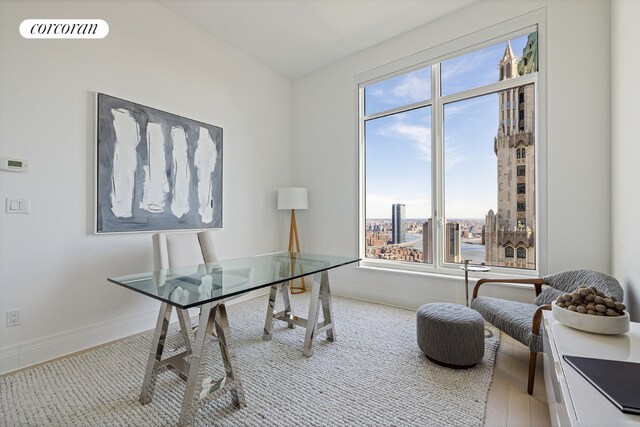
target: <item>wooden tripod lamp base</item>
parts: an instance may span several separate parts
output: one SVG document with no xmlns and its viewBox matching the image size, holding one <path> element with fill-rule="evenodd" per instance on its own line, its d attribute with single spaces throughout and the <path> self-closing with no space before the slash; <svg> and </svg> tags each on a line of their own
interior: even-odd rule
<svg viewBox="0 0 640 427">
<path fill-rule="evenodd" d="M 295 210 L 291 208 L 291 213 L 290 230 L 288 250 L 289 252 L 293 252 L 300 253 L 300 248 L 297 227 L 295 214 Z M 294 286 L 293 280 L 290 286 L 291 292 L 293 294 L 305 293 L 306 289 L 304 279 L 304 277 L 300 277 L 300 287 Z M 292 274 L 293 274 L 295 269 L 295 265 L 293 263 L 291 266 Z M 294 241 L 295 243 L 295 251 L 294 248 Z"/>
<path fill-rule="evenodd" d="M 288 252 L 300 253 L 300 248 L 296 221 L 295 212 L 296 209 L 308 209 L 308 194 L 306 188 L 294 187 L 282 188 L 278 190 L 278 209 L 282 210 L 286 209 L 291 211 L 290 229 L 289 237 Z M 290 285 L 291 293 L 296 294 L 302 293 L 306 291 L 304 276 L 300 280 L 300 286 L 294 286 L 293 280 Z M 296 266 L 292 263 L 290 272 L 294 275 Z M 300 267 L 300 273 L 303 273 L 301 265 Z"/>
</svg>

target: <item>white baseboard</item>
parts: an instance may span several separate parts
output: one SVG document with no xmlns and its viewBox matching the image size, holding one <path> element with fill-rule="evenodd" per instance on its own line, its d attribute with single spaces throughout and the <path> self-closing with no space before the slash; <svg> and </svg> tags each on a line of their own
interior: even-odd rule
<svg viewBox="0 0 640 427">
<path fill-rule="evenodd" d="M 0 348 L 0 374 L 13 371 L 19 368 L 19 355 L 20 357 L 19 345 L 13 345 Z"/>
<path fill-rule="evenodd" d="M 0 349 L 0 374 L 20 369 L 93 347 L 153 328 L 157 317 L 156 309 L 143 312 L 108 321 L 98 323 L 73 330 L 64 332 L 6 347 Z"/>
<path fill-rule="evenodd" d="M 230 299 L 225 300 L 225 304 L 228 306 L 243 302 L 249 300 L 256 298 L 260 296 L 269 294 L 271 287 L 267 287 L 259 289 L 238 296 Z"/>
<path fill-rule="evenodd" d="M 455 283 L 455 287 L 441 286 L 425 286 L 421 288 L 388 285 L 354 283 L 335 280 L 331 280 L 331 294 L 402 308 L 416 309 L 422 305 L 428 303 L 443 302 L 461 304 L 465 304 L 463 283 Z M 516 301 L 532 303 L 535 295 L 531 286 L 525 287 L 518 285 L 495 283 L 487 283 L 482 288 L 481 295 L 488 296 Z M 469 296 L 471 300 L 472 289 L 470 285 Z"/>
<path fill-rule="evenodd" d="M 422 294 L 420 295 L 400 289 L 379 288 L 360 284 L 350 283 L 332 280 L 330 285 L 331 287 L 331 294 L 360 300 L 392 306 L 400 308 L 415 309 L 419 306 L 426 303 L 443 302 L 447 302 L 464 304 L 464 301 L 446 301 L 442 299 L 431 298 Z"/>
<path fill-rule="evenodd" d="M 143 312 L 103 322 L 29 341 L 0 348 L 0 374 L 3 374 L 48 361 L 77 352 L 143 332 L 154 328 L 158 313 L 158 310 L 148 310 Z M 269 287 L 253 291 L 227 301 L 226 305 L 232 305 L 269 293 Z M 193 316 L 198 315 L 195 309 L 189 313 Z"/>
</svg>

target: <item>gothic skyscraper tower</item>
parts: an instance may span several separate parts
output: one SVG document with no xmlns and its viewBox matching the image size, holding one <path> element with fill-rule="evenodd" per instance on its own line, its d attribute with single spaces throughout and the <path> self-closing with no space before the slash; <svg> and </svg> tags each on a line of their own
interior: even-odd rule
<svg viewBox="0 0 640 427">
<path fill-rule="evenodd" d="M 498 91 L 499 107 L 499 124 L 494 143 L 494 150 L 497 157 L 498 206 L 496 214 L 491 209 L 486 216 L 484 234 L 484 242 L 486 250 L 486 263 L 490 265 L 531 269 L 535 268 L 535 229 L 536 225 L 535 210 L 535 96 L 533 84 Z M 536 71 L 537 33 L 533 33 L 528 36 L 527 44 L 523 52 L 523 57 L 519 62 L 508 41 L 502 59 L 499 64 L 501 81 Z"/>
</svg>

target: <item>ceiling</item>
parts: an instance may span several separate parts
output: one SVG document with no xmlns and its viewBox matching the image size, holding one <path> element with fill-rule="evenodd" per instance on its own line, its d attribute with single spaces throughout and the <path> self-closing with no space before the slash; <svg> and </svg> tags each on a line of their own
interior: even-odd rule
<svg viewBox="0 0 640 427">
<path fill-rule="evenodd" d="M 162 5 L 218 38 L 291 79 L 299 78 L 340 59 L 399 35 L 464 7 L 479 0 L 156 0 Z"/>
</svg>

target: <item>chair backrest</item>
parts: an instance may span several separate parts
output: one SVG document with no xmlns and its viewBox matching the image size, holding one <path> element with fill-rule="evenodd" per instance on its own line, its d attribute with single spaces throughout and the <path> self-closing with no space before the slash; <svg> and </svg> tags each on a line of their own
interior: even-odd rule
<svg viewBox="0 0 640 427">
<path fill-rule="evenodd" d="M 157 270 L 215 262 L 217 259 L 211 230 L 197 233 L 157 233 L 152 236 L 154 257 L 154 269 Z"/>
<path fill-rule="evenodd" d="M 612 296 L 617 302 L 623 302 L 624 293 L 622 288 L 617 280 L 613 277 L 599 272 L 588 270 L 572 270 L 557 273 L 543 277 L 545 284 L 563 292 L 571 292 L 581 285 L 594 286 L 608 296 Z"/>
</svg>

